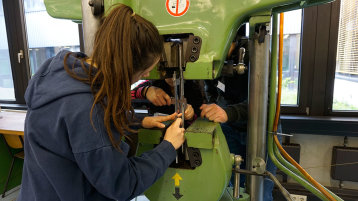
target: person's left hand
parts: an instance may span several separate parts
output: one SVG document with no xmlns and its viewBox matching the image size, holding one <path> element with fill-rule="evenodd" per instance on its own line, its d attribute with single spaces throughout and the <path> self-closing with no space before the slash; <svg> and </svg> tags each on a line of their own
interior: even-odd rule
<svg viewBox="0 0 358 201">
<path fill-rule="evenodd" d="M 145 128 L 153 128 L 155 127 L 160 128 L 164 128 L 165 126 L 162 122 L 166 121 L 173 120 L 178 116 L 182 116 L 177 114 L 179 113 L 173 113 L 172 115 L 164 116 L 146 117 L 144 118 L 142 122 L 142 126 Z"/>
<path fill-rule="evenodd" d="M 202 110 L 201 115 L 201 117 L 205 117 L 210 120 L 215 122 L 224 123 L 228 121 L 228 117 L 224 109 L 223 109 L 219 106 L 215 104 L 204 104 L 199 108 Z"/>
<path fill-rule="evenodd" d="M 184 114 L 185 120 L 193 120 L 194 115 L 194 111 L 192 106 L 189 104 L 188 103 Z"/>
</svg>

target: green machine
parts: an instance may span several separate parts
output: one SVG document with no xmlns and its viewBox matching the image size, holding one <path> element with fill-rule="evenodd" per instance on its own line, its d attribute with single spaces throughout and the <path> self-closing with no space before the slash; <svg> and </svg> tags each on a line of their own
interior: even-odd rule
<svg viewBox="0 0 358 201">
<path fill-rule="evenodd" d="M 172 77 L 180 88 L 175 106 L 183 112 L 184 106 L 184 93 L 182 85 L 184 79 L 213 79 L 219 76 L 224 68 L 232 68 L 231 71 L 241 71 L 233 66 L 226 66 L 224 63 L 230 47 L 239 27 L 244 23 L 249 22 L 250 26 L 249 47 L 250 56 L 249 107 L 248 131 L 247 170 L 258 173 L 265 171 L 266 151 L 268 81 L 270 54 L 270 31 L 271 14 L 296 9 L 327 2 L 331 0 L 90 0 L 45 0 L 47 11 L 52 17 L 72 20 L 83 24 L 86 54 L 91 54 L 91 42 L 99 22 L 99 15 L 110 9 L 113 4 L 122 3 L 131 7 L 134 12 L 151 21 L 158 29 L 165 39 L 164 47 L 165 51 L 157 68 L 151 72 L 151 79 L 162 79 L 168 77 Z M 242 200 L 263 201 L 263 177 L 247 176 L 246 192 L 238 187 L 239 174 L 235 173 L 236 184 L 234 189 L 227 188 L 233 169 L 237 170 L 242 160 L 240 156 L 230 154 L 225 138 L 219 124 L 203 119 L 198 119 L 185 130 L 186 142 L 183 149 L 179 149 L 177 159 L 159 180 L 144 193 L 151 201 L 215 201 L 219 200 L 224 201 Z M 139 133 L 138 154 L 153 147 L 161 141 L 164 130 L 148 129 L 142 129 Z"/>
<path fill-rule="evenodd" d="M 228 193 L 229 189 L 226 188 L 231 176 L 232 168 L 234 161 L 234 155 L 230 154 L 225 138 L 218 123 L 213 123 L 203 119 L 198 119 L 185 131 L 186 143 L 186 149 L 189 156 L 190 160 L 184 160 L 184 155 L 180 156 L 180 149 L 178 163 L 174 162 L 161 178 L 144 193 L 151 200 L 164 200 L 168 201 L 183 200 L 216 200 L 229 201 L 233 200 L 232 193 Z M 158 130 L 143 129 L 139 131 L 138 142 L 139 140 L 138 154 L 153 148 L 153 145 L 158 144 L 163 136 L 163 130 Z M 241 191 L 241 200 L 248 200 L 249 196 Z M 226 195 L 220 199 L 224 193 Z"/>
<path fill-rule="evenodd" d="M 106 12 L 112 4 L 121 3 L 128 5 L 138 14 L 152 22 L 158 29 L 161 35 L 190 34 L 200 37 L 202 41 L 200 56 L 195 62 L 190 62 L 186 64 L 186 68 L 184 74 L 185 79 L 213 79 L 219 75 L 223 66 L 226 55 L 240 25 L 248 21 L 253 16 L 271 15 L 271 12 L 282 11 L 297 9 L 333 0 L 177 0 L 92 0 L 92 10 L 96 10 L 95 5 L 102 6 Z M 64 0 L 60 1 L 54 0 L 45 0 L 47 12 L 54 18 L 70 19 L 74 21 L 81 21 L 83 15 L 85 19 L 89 13 L 84 13 L 81 10 L 81 0 Z M 161 74 L 154 70 L 151 75 L 151 79 L 159 79 Z M 88 0 L 82 3 L 88 7 Z M 87 40 L 85 29 L 85 41 Z M 97 23 L 91 21 L 92 25 Z"/>
</svg>

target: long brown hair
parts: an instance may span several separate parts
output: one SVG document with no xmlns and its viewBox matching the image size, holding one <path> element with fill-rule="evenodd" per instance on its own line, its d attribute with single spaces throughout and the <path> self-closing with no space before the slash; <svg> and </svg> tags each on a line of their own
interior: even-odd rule
<svg viewBox="0 0 358 201">
<path fill-rule="evenodd" d="M 84 62 L 86 58 L 80 59 L 82 68 L 87 75 L 86 77 L 78 75 L 68 68 L 66 61 L 69 55 L 66 55 L 64 62 L 65 69 L 70 76 L 83 82 L 90 84 L 94 98 L 94 102 L 91 109 L 90 118 L 93 126 L 92 117 L 93 111 L 96 105 L 100 105 L 104 112 L 104 124 L 110 140 L 112 144 L 116 149 L 120 150 L 119 144 L 123 137 L 126 137 L 125 132 L 136 132 L 129 128 L 130 123 L 133 118 L 134 111 L 131 105 L 131 99 L 130 90 L 132 77 L 135 73 L 144 71 L 152 65 L 161 54 L 163 50 L 163 40 L 155 26 L 150 22 L 133 12 L 131 8 L 122 4 L 118 4 L 113 6 L 107 16 L 102 19 L 101 24 L 95 36 L 93 51 L 91 58 L 92 60 L 88 68 L 85 67 Z M 113 136 L 111 129 L 112 125 L 121 134 L 119 139 Z"/>
</svg>

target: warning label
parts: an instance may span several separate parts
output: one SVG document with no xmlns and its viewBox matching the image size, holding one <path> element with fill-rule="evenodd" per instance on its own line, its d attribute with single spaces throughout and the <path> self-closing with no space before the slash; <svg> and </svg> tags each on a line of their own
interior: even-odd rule
<svg viewBox="0 0 358 201">
<path fill-rule="evenodd" d="M 178 17 L 182 16 L 186 13 L 189 8 L 189 0 L 166 0 L 166 8 L 169 14 L 173 16 Z"/>
</svg>

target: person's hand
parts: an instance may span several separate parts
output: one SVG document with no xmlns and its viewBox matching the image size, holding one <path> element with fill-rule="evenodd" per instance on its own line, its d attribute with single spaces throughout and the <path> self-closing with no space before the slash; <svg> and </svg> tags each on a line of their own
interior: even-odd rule
<svg viewBox="0 0 358 201">
<path fill-rule="evenodd" d="M 165 140 L 169 142 L 173 145 L 175 149 L 177 149 L 183 144 L 185 139 L 184 134 L 185 129 L 184 128 L 180 128 L 181 120 L 181 118 L 177 118 L 167 130 L 165 134 L 164 139 Z"/>
<path fill-rule="evenodd" d="M 210 120 L 215 122 L 224 123 L 228 121 L 228 117 L 225 111 L 219 106 L 215 104 L 204 104 L 199 108 L 202 110 L 201 113 L 201 117 L 205 117 Z"/>
<path fill-rule="evenodd" d="M 156 106 L 160 106 L 169 105 L 171 104 L 171 99 L 168 94 L 164 92 L 165 91 L 160 88 L 154 87 L 155 86 L 151 86 L 147 88 L 146 97 L 150 102 Z"/>
<path fill-rule="evenodd" d="M 193 107 L 189 104 L 187 104 L 186 111 L 185 109 L 184 116 L 185 120 L 192 120 L 194 116 L 194 112 Z"/>
<path fill-rule="evenodd" d="M 165 126 L 162 122 L 172 120 L 176 119 L 174 118 L 180 115 L 176 114 L 178 113 L 173 113 L 172 115 L 164 116 L 146 117 L 144 118 L 142 122 L 142 126 L 145 128 L 153 128 L 155 127 L 160 128 L 164 128 Z"/>
</svg>

